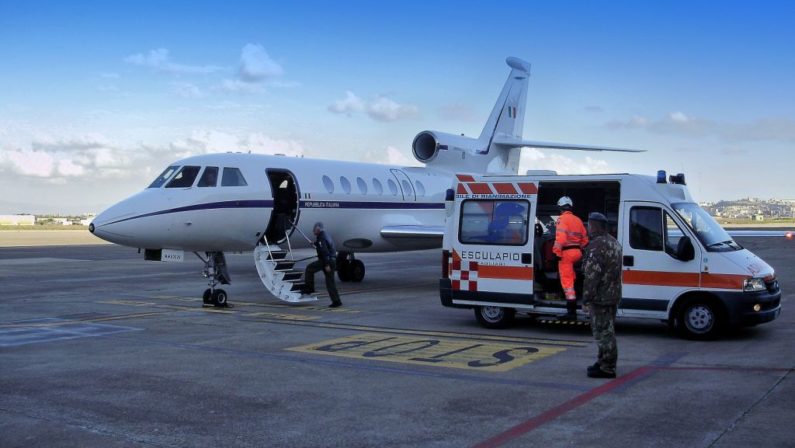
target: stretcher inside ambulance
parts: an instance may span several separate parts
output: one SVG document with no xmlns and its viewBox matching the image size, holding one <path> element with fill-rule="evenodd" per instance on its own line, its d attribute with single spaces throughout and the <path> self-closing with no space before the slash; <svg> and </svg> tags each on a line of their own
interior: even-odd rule
<svg viewBox="0 0 795 448">
<path fill-rule="evenodd" d="M 681 174 L 666 179 L 662 171 L 658 177 L 626 174 L 563 176 L 548 173 L 528 176 L 482 176 L 458 175 L 453 189 L 448 191 L 440 295 L 443 306 L 474 309 L 479 323 L 490 328 L 506 327 L 518 312 L 536 316 L 562 316 L 565 312 L 565 302 L 558 275 L 557 258 L 552 252 L 555 235 L 555 220 L 561 214 L 556 202 L 562 195 L 573 199 L 575 214 L 586 223 L 589 212 L 600 212 L 609 219 L 608 230 L 623 247 L 622 299 L 618 309 L 618 317 L 654 319 L 668 323 L 686 337 L 707 339 L 714 337 L 729 326 L 754 325 L 774 320 L 780 312 L 781 292 L 774 271 L 768 264 L 733 240 L 718 223 L 693 201 Z M 575 290 L 581 302 L 582 274 L 578 265 Z M 578 319 L 586 320 L 579 303 Z"/>
</svg>

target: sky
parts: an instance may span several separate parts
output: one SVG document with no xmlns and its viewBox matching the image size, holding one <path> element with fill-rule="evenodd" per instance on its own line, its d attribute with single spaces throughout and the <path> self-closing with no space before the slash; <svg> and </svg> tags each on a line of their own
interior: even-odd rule
<svg viewBox="0 0 795 448">
<path fill-rule="evenodd" d="M 660 169 L 685 173 L 696 201 L 751 197 L 795 199 L 795 176 L 791 175 L 795 145 L 795 2 L 619 1 L 425 1 L 267 2 L 137 1 L 57 2 L 0 0 L 0 213 L 94 213 L 146 187 L 169 162 L 195 153 L 236 151 L 415 165 L 410 146 L 416 133 L 428 129 L 478 136 L 509 71 L 504 58 L 515 55 L 532 63 L 524 135 L 526 139 L 645 149 L 645 154 L 626 154 L 523 149 L 521 169 L 553 169 L 562 174 L 611 172 L 654 173 Z"/>
</svg>

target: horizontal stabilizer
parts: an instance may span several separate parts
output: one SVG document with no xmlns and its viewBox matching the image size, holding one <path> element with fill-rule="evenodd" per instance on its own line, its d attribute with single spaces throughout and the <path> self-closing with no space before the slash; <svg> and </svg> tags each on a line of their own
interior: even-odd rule
<svg viewBox="0 0 795 448">
<path fill-rule="evenodd" d="M 640 152 L 645 152 L 645 150 L 617 148 L 589 145 L 584 145 L 560 143 L 524 140 L 518 139 L 508 136 L 495 136 L 492 145 L 501 146 L 505 148 L 527 147 L 543 149 L 577 150 L 582 151 L 600 151 L 623 152 L 635 153 Z"/>
</svg>

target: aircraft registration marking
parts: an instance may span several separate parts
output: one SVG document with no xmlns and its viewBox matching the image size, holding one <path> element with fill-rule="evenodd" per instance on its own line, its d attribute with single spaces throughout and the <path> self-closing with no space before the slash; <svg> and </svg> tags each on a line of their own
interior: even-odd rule
<svg viewBox="0 0 795 448">
<path fill-rule="evenodd" d="M 564 351 L 565 347 L 544 345 L 532 343 L 502 343 L 490 341 L 460 340 L 431 336 L 427 337 L 419 336 L 389 335 L 373 333 L 363 333 L 354 335 L 286 349 L 297 352 L 420 365 L 475 370 L 493 372 L 504 372 Z"/>
</svg>

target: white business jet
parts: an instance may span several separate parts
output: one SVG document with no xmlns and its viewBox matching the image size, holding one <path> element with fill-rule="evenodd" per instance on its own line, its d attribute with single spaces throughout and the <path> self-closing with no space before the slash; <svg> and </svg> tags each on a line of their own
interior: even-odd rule
<svg viewBox="0 0 795 448">
<path fill-rule="evenodd" d="M 480 135 L 474 138 L 431 131 L 420 132 L 413 140 L 413 154 L 425 167 L 410 167 L 229 152 L 189 157 L 172 163 L 146 189 L 112 206 L 97 216 L 88 228 L 95 235 L 112 243 L 144 249 L 146 260 L 183 261 L 185 251 L 195 253 L 205 264 L 204 274 L 210 279 L 203 301 L 219 306 L 227 305 L 227 293 L 215 286 L 230 283 L 224 252 L 254 251 L 256 266 L 265 286 L 277 297 L 290 303 L 316 299 L 301 294 L 301 272 L 293 269 L 292 249 L 310 246 L 308 237 L 315 222 L 323 221 L 338 245 L 338 275 L 342 281 L 361 281 L 365 273 L 365 266 L 353 253 L 403 251 L 441 247 L 444 220 L 445 192 L 451 187 L 455 173 L 488 173 L 517 174 L 521 147 L 575 150 L 638 152 L 634 150 L 522 140 L 530 64 L 513 56 L 505 61 L 512 70 Z"/>
</svg>

